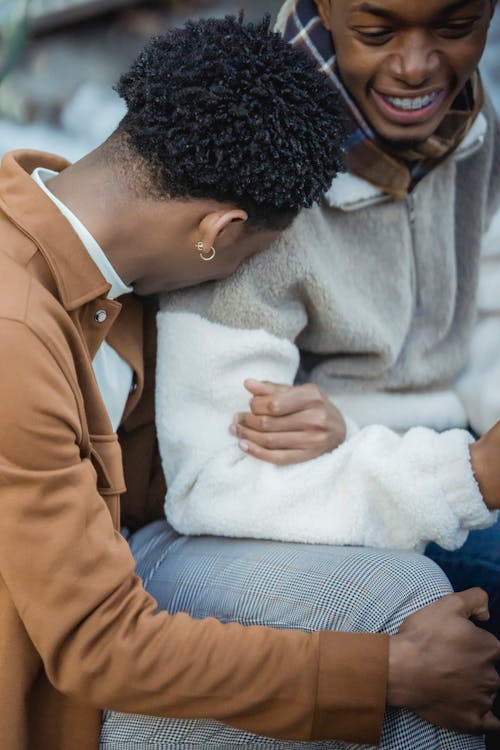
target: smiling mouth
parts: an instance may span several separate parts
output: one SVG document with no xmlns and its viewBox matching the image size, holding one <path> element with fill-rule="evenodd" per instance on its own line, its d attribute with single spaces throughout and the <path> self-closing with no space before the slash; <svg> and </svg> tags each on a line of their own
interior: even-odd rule
<svg viewBox="0 0 500 750">
<path fill-rule="evenodd" d="M 400 124 L 410 125 L 425 121 L 432 117 L 440 107 L 445 97 L 445 89 L 443 88 L 422 95 L 401 97 L 381 93 L 372 88 L 372 93 L 380 111 L 389 119 Z"/>
<path fill-rule="evenodd" d="M 431 105 L 438 97 L 441 92 L 439 91 L 435 91 L 430 94 L 413 98 L 402 98 L 385 95 L 381 95 L 385 101 L 395 108 L 404 111 L 415 111 L 424 109 Z"/>
</svg>

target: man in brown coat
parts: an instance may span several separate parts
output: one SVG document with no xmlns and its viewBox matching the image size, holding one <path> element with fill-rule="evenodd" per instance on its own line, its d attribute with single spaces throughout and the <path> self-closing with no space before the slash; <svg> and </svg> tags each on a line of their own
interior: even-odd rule
<svg viewBox="0 0 500 750">
<path fill-rule="evenodd" d="M 0 384 L 2 400 L 0 419 L 0 734 L 2 750 L 96 750 L 102 709 L 179 717 L 211 717 L 260 734 L 301 740 L 331 738 L 377 743 L 386 704 L 410 707 L 431 721 L 470 732 L 498 725 L 489 710 L 498 679 L 493 665 L 500 652 L 496 639 L 469 622 L 469 617 L 487 618 L 487 600 L 480 590 L 449 597 L 407 618 L 397 636 L 271 630 L 159 612 L 134 571 L 134 560 L 119 530 L 122 493 L 124 519 L 137 527 L 157 517 L 165 494 L 154 441 L 154 293 L 227 276 L 247 256 L 264 249 L 302 206 L 309 206 L 326 188 L 339 166 L 337 102 L 308 61 L 269 32 L 267 24 L 252 28 L 228 19 L 192 25 L 154 41 L 118 86 L 128 105 L 128 116 L 110 140 L 72 167 L 56 157 L 28 151 L 6 155 L 0 171 Z"/>
</svg>

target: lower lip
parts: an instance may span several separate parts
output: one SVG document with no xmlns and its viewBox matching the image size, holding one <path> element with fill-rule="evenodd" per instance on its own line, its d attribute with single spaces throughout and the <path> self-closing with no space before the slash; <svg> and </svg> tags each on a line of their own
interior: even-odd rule
<svg viewBox="0 0 500 750">
<path fill-rule="evenodd" d="M 435 98 L 428 105 L 417 110 L 402 110 L 392 105 L 379 93 L 372 89 L 371 92 L 376 103 L 379 109 L 386 118 L 398 124 L 409 125 L 422 123 L 427 121 L 432 118 L 441 106 L 445 98 L 445 89 L 441 90 Z"/>
</svg>

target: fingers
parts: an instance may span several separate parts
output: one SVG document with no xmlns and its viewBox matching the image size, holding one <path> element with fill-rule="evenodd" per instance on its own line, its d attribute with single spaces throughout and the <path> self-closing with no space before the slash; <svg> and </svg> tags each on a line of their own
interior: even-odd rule
<svg viewBox="0 0 500 750">
<path fill-rule="evenodd" d="M 308 435 L 306 440 L 303 432 L 261 432 L 252 430 L 247 428 L 240 427 L 235 431 L 241 442 L 259 446 L 269 451 L 284 450 L 298 451 L 307 454 L 315 454 L 324 449 L 324 437 L 319 433 L 316 435 Z"/>
<path fill-rule="evenodd" d="M 251 380 L 244 381 L 245 388 L 254 395 L 250 402 L 250 407 L 253 414 L 280 417 L 323 405 L 325 398 L 320 390 L 316 385 L 308 384 L 301 386 L 291 386 Z"/>
<path fill-rule="evenodd" d="M 240 449 L 246 453 L 260 460 L 276 465 L 282 466 L 300 463 L 310 459 L 311 456 L 304 451 L 300 450 L 271 450 L 264 448 L 257 444 L 243 439 L 239 444 Z"/>
<path fill-rule="evenodd" d="M 346 423 L 339 411 L 316 385 L 291 386 L 247 379 L 244 384 L 246 388 L 253 396 L 250 402 L 250 412 L 236 414 L 229 429 L 231 434 L 240 439 L 240 448 L 251 455 L 275 464 L 284 465 L 310 460 L 333 450 L 346 439 Z"/>
<path fill-rule="evenodd" d="M 269 381 L 261 381 L 253 379 L 247 379 L 244 381 L 244 385 L 247 390 L 254 395 L 270 395 L 274 393 L 276 389 L 280 387 L 278 384 L 273 383 Z"/>
<path fill-rule="evenodd" d="M 230 427 L 231 434 L 239 438 L 239 446 L 244 452 L 277 465 L 285 465 L 307 461 L 322 455 L 342 442 L 339 437 L 332 446 L 330 433 L 318 431 L 265 432 L 257 431 L 233 423 Z"/>
<path fill-rule="evenodd" d="M 478 620 L 485 621 L 489 619 L 488 594 L 483 590 L 477 587 L 476 587 L 451 595 L 461 602 L 462 611 L 463 615 L 467 618 L 473 617 Z"/>
<path fill-rule="evenodd" d="M 233 425 L 238 429 L 232 432 L 240 437 L 247 437 L 252 440 L 250 435 L 245 435 L 245 430 L 263 433 L 290 432 L 298 432 L 307 429 L 316 429 L 320 430 L 325 429 L 325 414 L 320 410 L 312 409 L 308 409 L 298 415 L 293 414 L 279 417 L 264 415 L 259 416 L 251 413 L 239 413 L 234 416 Z"/>
<path fill-rule="evenodd" d="M 390 646 L 388 698 L 415 711 L 433 724 L 478 734 L 486 728 L 497 731 L 499 727 L 497 718 L 490 712 L 500 683 L 495 665 L 500 657 L 500 643 L 494 636 L 470 621 L 470 617 L 488 617 L 488 596 L 479 587 L 459 593 L 448 595 L 410 615 L 402 624 L 399 634 L 391 639 Z"/>
</svg>

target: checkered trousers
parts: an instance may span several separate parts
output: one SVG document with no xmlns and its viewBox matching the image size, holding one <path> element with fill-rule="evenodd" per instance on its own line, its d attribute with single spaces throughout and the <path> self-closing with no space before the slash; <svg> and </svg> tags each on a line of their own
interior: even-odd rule
<svg viewBox="0 0 500 750">
<path fill-rule="evenodd" d="M 412 553 L 349 547 L 340 547 L 207 537 L 186 537 L 177 535 L 165 521 L 152 524 L 133 535 L 129 541 L 147 590 L 157 599 L 160 607 L 172 613 L 184 611 L 197 618 L 212 616 L 224 622 L 235 621 L 248 625 L 260 624 L 274 627 L 312 631 L 323 629 L 396 633 L 401 623 L 408 615 L 450 591 L 450 586 L 440 569 L 427 558 Z M 232 728 L 213 720 L 178 720 L 105 712 L 99 750 L 198 750 L 213 748 L 228 750 L 353 750 L 361 746 L 332 741 L 290 742 L 261 737 Z M 485 747 L 482 738 L 460 735 L 431 726 L 411 713 L 401 710 L 387 709 L 381 748 L 385 750 L 480 750 Z"/>
</svg>

